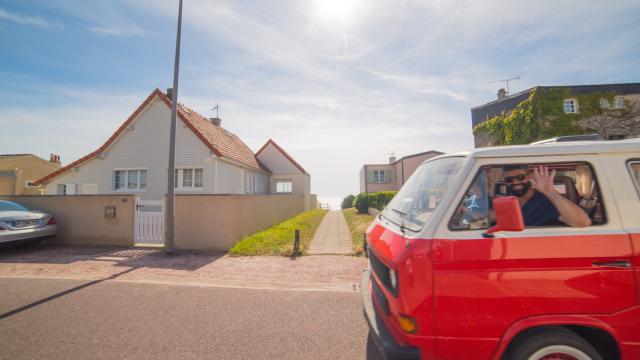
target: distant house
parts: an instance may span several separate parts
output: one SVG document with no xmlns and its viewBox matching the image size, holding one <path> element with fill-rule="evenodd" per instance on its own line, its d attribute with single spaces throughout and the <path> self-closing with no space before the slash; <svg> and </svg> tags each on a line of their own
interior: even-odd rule
<svg viewBox="0 0 640 360">
<path fill-rule="evenodd" d="M 399 190 L 400 188 L 422 162 L 433 157 L 444 154 L 441 152 L 431 150 L 429 151 L 406 156 L 398 160 L 393 156 L 389 158 L 388 164 L 364 164 L 360 171 L 360 192 L 367 193 L 372 193 L 382 191 L 392 191 Z"/>
<path fill-rule="evenodd" d="M 2 154 L 0 157 L 0 195 L 36 195 L 40 194 L 37 187 L 33 186 L 33 182 L 54 171 L 60 169 L 60 163 L 59 156 L 51 153 L 49 161 L 32 154 Z"/>
<path fill-rule="evenodd" d="M 180 103 L 177 115 L 175 169 L 174 177 L 177 194 L 252 194 L 289 193 L 309 196 L 309 175 L 303 170 L 305 177 L 294 177 L 287 164 L 298 164 L 271 139 L 262 148 L 262 162 L 241 139 L 221 126 L 221 120 L 217 118 L 208 119 Z M 115 194 L 119 193 L 134 194 L 145 200 L 162 200 L 166 193 L 168 163 L 171 99 L 157 88 L 147 98 L 104 144 L 95 151 L 36 181 L 34 185 L 44 185 L 48 195 Z M 289 180 L 288 185 L 278 185 L 280 180 Z"/>
<path fill-rule="evenodd" d="M 514 143 L 527 143 L 550 137 L 591 133 L 596 133 L 607 139 L 619 139 L 640 136 L 640 83 L 622 83 L 620 84 L 583 85 L 575 86 L 538 86 L 510 95 L 503 89 L 500 89 L 495 100 L 471 109 L 475 147 L 500 145 L 500 139 L 486 131 L 479 131 L 482 124 L 500 117 L 509 117 L 519 105 L 523 108 L 521 114 L 532 113 L 538 126 L 523 138 L 527 141 Z M 511 121 L 512 126 L 524 129 L 526 124 Z M 552 131 L 555 125 L 562 129 L 561 133 Z M 495 127 L 500 131 L 504 131 L 504 127 Z"/>
</svg>

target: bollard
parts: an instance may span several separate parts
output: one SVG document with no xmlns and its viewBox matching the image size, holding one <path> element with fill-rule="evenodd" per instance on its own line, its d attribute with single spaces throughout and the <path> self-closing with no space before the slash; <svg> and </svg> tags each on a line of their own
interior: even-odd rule
<svg viewBox="0 0 640 360">
<path fill-rule="evenodd" d="M 363 251 L 366 258 L 368 258 L 369 257 L 368 250 L 367 238 L 366 233 L 363 233 Z"/>
<path fill-rule="evenodd" d="M 297 256 L 301 255 L 300 244 L 300 231 L 297 229 L 295 229 L 294 232 L 294 244 L 293 255 L 294 257 Z"/>
</svg>

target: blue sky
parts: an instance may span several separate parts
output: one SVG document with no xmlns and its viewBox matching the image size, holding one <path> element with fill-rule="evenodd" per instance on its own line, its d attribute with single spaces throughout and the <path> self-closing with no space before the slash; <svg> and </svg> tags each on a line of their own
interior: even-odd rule
<svg viewBox="0 0 640 360">
<path fill-rule="evenodd" d="M 492 100 L 501 84 L 492 81 L 520 75 L 521 80 L 510 84 L 512 92 L 540 85 L 640 82 L 640 2 L 636 0 L 608 2 L 567 0 L 543 1 L 294 0 L 288 1 L 184 0 L 184 12 L 179 100 L 207 116 L 215 115 L 210 109 L 219 102 L 223 124 L 256 151 L 269 137 L 279 143 L 312 174 L 312 191 L 322 196 L 341 196 L 358 191 L 358 172 L 363 163 L 384 163 L 392 150 L 399 157 L 432 149 L 449 152 L 472 148 L 470 108 Z M 65 165 L 101 145 L 153 89 L 171 87 L 178 0 L 54 1 L 0 1 L 0 153 L 33 153 L 45 158 L 52 152 L 60 154 Z"/>
</svg>

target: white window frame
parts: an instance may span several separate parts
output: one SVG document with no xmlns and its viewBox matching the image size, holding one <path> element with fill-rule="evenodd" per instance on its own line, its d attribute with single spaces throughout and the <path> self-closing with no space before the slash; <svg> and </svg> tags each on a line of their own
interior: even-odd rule
<svg viewBox="0 0 640 360">
<path fill-rule="evenodd" d="M 373 183 L 376 184 L 381 184 L 388 183 L 384 180 L 386 179 L 386 173 L 389 171 L 385 170 L 373 170 Z"/>
<path fill-rule="evenodd" d="M 148 188 L 148 168 L 114 168 L 112 172 L 112 192 L 146 192 Z M 138 171 L 137 181 L 136 184 L 136 188 L 129 188 L 129 171 Z M 125 171 L 124 183 L 124 187 L 116 188 L 116 179 L 118 171 Z M 146 177 L 145 187 L 141 188 L 141 175 L 140 171 L 145 171 L 146 173 L 145 179 Z"/>
<path fill-rule="evenodd" d="M 614 99 L 615 105 L 615 109 L 624 109 L 624 97 L 622 96 L 615 96 L 615 101 Z"/>
<path fill-rule="evenodd" d="M 289 194 L 293 192 L 293 183 L 292 179 L 276 179 L 275 182 L 275 187 L 276 193 L 283 194 Z M 289 191 L 279 191 L 278 185 L 280 184 L 289 184 L 290 188 Z M 283 190 L 287 190 L 285 186 Z"/>
<path fill-rule="evenodd" d="M 600 107 L 603 109 L 608 109 L 610 108 L 610 104 L 608 99 L 603 97 L 601 97 L 599 103 L 600 101 Z"/>
<path fill-rule="evenodd" d="M 175 181 L 175 189 L 181 191 L 203 191 L 204 187 L 204 168 L 197 166 L 182 166 L 174 168 L 178 176 L 177 181 Z M 192 170 L 191 186 L 184 186 L 184 170 Z M 201 170 L 202 174 L 202 180 L 200 186 L 195 186 L 196 174 L 196 170 Z M 175 179 L 175 172 L 174 177 Z"/>
<path fill-rule="evenodd" d="M 563 103 L 563 109 L 565 113 L 577 113 L 579 112 L 578 107 L 578 103 L 577 99 L 573 98 L 568 98 L 570 99 L 565 99 Z M 568 105 L 572 107 L 568 109 Z M 571 110 L 573 111 L 568 111 Z"/>
</svg>

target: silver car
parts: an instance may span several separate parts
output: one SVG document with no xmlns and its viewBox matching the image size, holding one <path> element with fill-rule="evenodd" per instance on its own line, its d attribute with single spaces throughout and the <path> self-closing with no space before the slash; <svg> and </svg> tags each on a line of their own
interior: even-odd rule
<svg viewBox="0 0 640 360">
<path fill-rule="evenodd" d="M 30 210 L 23 206 L 13 202 L 0 200 L 0 245 L 11 244 L 25 244 L 38 243 L 43 240 L 55 237 L 57 234 L 57 225 L 54 217 L 38 210 Z"/>
</svg>

